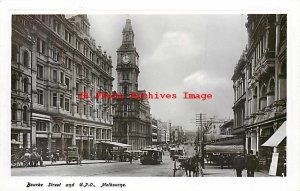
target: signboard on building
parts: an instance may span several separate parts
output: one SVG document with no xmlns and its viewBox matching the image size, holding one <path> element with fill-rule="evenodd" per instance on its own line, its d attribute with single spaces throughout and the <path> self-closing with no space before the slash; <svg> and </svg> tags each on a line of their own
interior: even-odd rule
<svg viewBox="0 0 300 191">
<path fill-rule="evenodd" d="M 272 159 L 269 171 L 269 175 L 276 176 L 277 168 L 278 161 L 279 155 L 279 153 L 273 153 L 272 155 Z"/>
</svg>

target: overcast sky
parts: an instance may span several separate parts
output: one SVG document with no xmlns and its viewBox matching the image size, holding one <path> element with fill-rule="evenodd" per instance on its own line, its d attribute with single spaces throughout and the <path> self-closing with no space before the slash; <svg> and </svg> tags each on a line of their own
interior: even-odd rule
<svg viewBox="0 0 300 191">
<path fill-rule="evenodd" d="M 246 45 L 247 35 L 245 25 L 246 15 L 235 15 L 88 15 L 91 26 L 91 35 L 96 40 L 96 44 L 102 46 L 102 49 L 107 51 L 112 57 L 114 69 L 113 77 L 115 78 L 113 90 L 116 90 L 116 50 L 120 47 L 122 40 L 122 30 L 125 25 L 126 18 L 130 18 L 135 35 L 135 46 L 140 56 L 140 62 L 139 89 L 144 89 L 148 92 L 157 93 L 166 93 L 177 94 L 177 99 L 171 100 L 162 99 L 160 100 L 150 100 L 151 114 L 157 118 L 166 121 L 171 120 L 174 125 L 182 125 L 184 129 L 191 130 L 195 130 L 195 124 L 191 123 L 197 113 L 204 113 L 209 117 L 216 116 L 221 119 L 233 118 L 233 91 L 231 78 L 233 74 L 234 68 L 242 52 Z M 183 93 L 184 91 L 194 93 L 210 93 L 214 96 L 210 101 L 192 100 L 183 100 Z"/>
</svg>

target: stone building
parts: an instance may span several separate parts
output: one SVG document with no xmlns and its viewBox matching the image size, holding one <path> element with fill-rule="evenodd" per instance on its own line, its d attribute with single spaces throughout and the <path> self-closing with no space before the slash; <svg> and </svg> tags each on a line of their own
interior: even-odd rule
<svg viewBox="0 0 300 191">
<path fill-rule="evenodd" d="M 12 15 L 12 85 L 12 135 L 21 142 L 23 135 L 23 142 L 26 147 L 35 146 L 41 149 L 45 155 L 49 151 L 60 150 L 62 157 L 67 146 L 76 145 L 79 147 L 81 155 L 85 158 L 89 158 L 91 154 L 95 154 L 99 159 L 104 149 L 101 143 L 112 140 L 112 124 L 113 124 L 110 100 L 101 99 L 97 100 L 95 96 L 96 92 L 102 92 L 111 93 L 112 89 L 112 61 L 105 51 L 102 51 L 100 46 L 96 47 L 95 40 L 89 35 L 90 25 L 87 15 L 77 15 L 68 19 L 63 15 Z M 15 87 L 17 92 L 22 92 L 22 97 L 15 97 Z M 22 105 L 15 105 L 22 100 Z M 17 129 L 23 133 L 16 134 Z M 27 124 L 24 123 L 24 119 L 28 120 Z M 26 82 L 29 86 L 25 86 Z"/>
<path fill-rule="evenodd" d="M 261 166 L 269 167 L 272 156 L 272 152 L 279 152 L 279 157 L 285 157 L 286 133 L 277 134 L 280 132 L 285 132 L 286 111 L 286 56 L 287 38 L 286 34 L 287 26 L 287 15 L 282 14 L 278 15 L 273 14 L 269 15 L 262 15 L 248 15 L 248 21 L 246 25 L 248 33 L 248 46 L 242 56 L 236 68 L 232 79 L 234 83 L 235 99 L 235 103 L 233 108 L 234 112 L 234 125 L 233 132 L 245 133 L 245 149 L 247 153 L 251 150 L 259 156 Z M 272 145 L 265 143 L 272 138 Z M 282 129 L 274 136 L 278 129 Z"/>
<path fill-rule="evenodd" d="M 150 107 L 148 99 L 135 99 L 131 97 L 132 93 L 137 94 L 146 94 L 146 90 L 138 90 L 138 79 L 140 71 L 139 68 L 139 55 L 134 45 L 134 33 L 131 24 L 131 20 L 127 18 L 125 26 L 122 33 L 123 35 L 122 45 L 120 47 L 117 51 L 117 77 L 118 81 L 117 90 L 118 94 L 124 96 L 124 99 L 116 99 L 116 106 L 114 120 L 113 138 L 115 141 L 131 145 L 133 149 L 140 149 L 151 145 L 151 133 Z"/>
</svg>

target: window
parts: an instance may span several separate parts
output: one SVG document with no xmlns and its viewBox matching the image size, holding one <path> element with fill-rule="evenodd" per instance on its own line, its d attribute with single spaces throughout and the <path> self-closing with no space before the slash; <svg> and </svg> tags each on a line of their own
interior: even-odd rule
<svg viewBox="0 0 300 191">
<path fill-rule="evenodd" d="M 37 41 L 37 51 L 43 54 L 47 53 L 46 52 L 46 42 L 38 38 Z"/>
<path fill-rule="evenodd" d="M 53 132 L 56 133 L 60 133 L 60 126 L 57 124 L 56 123 L 53 127 Z"/>
<path fill-rule="evenodd" d="M 87 78 L 89 78 L 89 72 L 87 68 L 85 68 L 84 71 L 84 76 Z"/>
<path fill-rule="evenodd" d="M 28 93 L 28 86 L 29 82 L 28 84 L 28 78 L 24 78 L 23 81 L 23 89 L 25 93 Z"/>
<path fill-rule="evenodd" d="M 92 116 L 92 111 L 93 111 L 92 107 L 90 107 L 90 116 Z"/>
<path fill-rule="evenodd" d="M 86 105 L 84 105 L 84 115 L 86 115 Z"/>
<path fill-rule="evenodd" d="M 53 29 L 56 33 L 60 34 L 60 24 L 57 20 L 53 19 Z"/>
<path fill-rule="evenodd" d="M 64 83 L 64 73 L 65 72 L 61 71 L 60 76 L 60 83 L 64 84 L 62 83 Z"/>
<path fill-rule="evenodd" d="M 88 53 L 88 49 L 84 44 L 84 48 L 83 51 L 85 52 L 83 52 L 86 57 Z"/>
<path fill-rule="evenodd" d="M 90 51 L 90 60 L 94 61 L 92 60 L 94 60 L 94 55 L 92 51 Z"/>
<path fill-rule="evenodd" d="M 69 99 L 67 98 L 65 98 L 65 110 L 68 111 L 70 110 L 69 106 L 70 107 L 69 103 Z"/>
<path fill-rule="evenodd" d="M 17 86 L 18 80 L 16 74 L 13 74 L 11 80 L 11 88 L 15 90 L 17 90 Z"/>
<path fill-rule="evenodd" d="M 53 70 L 53 81 L 55 82 L 59 81 L 57 79 L 57 70 Z"/>
<path fill-rule="evenodd" d="M 72 36 L 71 35 L 66 29 L 65 32 L 65 40 L 70 43 L 71 43 Z"/>
<path fill-rule="evenodd" d="M 17 120 L 17 104 L 15 103 L 12 104 L 11 113 L 11 119 L 13 120 Z"/>
<path fill-rule="evenodd" d="M 38 99 L 38 104 L 44 105 L 43 104 L 43 90 L 37 89 Z"/>
<path fill-rule="evenodd" d="M 70 79 L 69 78 L 65 78 L 65 81 L 67 88 L 68 91 L 70 88 Z"/>
<path fill-rule="evenodd" d="M 99 109 L 96 110 L 97 114 L 97 118 L 99 118 Z"/>
<path fill-rule="evenodd" d="M 80 107 L 78 102 L 76 103 L 77 105 L 77 113 L 79 113 L 79 107 Z"/>
<path fill-rule="evenodd" d="M 78 96 L 79 92 L 79 83 L 76 83 L 76 93 Z"/>
<path fill-rule="evenodd" d="M 57 107 L 57 93 L 53 93 L 52 98 L 52 106 Z"/>
<path fill-rule="evenodd" d="M 38 64 L 37 67 L 37 77 L 41 79 L 43 79 L 43 66 L 42 66 Z"/>
<path fill-rule="evenodd" d="M 59 61 L 60 59 L 60 55 L 59 50 L 55 47 L 53 47 L 52 53 L 52 57 L 54 61 Z"/>
<path fill-rule="evenodd" d="M 76 135 L 80 135 L 80 127 L 76 127 Z"/>
<path fill-rule="evenodd" d="M 25 67 L 28 67 L 29 65 L 29 55 L 28 51 L 24 51 L 23 54 L 23 63 Z"/>
<path fill-rule="evenodd" d="M 47 131 L 46 123 L 42 121 L 37 121 L 36 124 L 36 131 Z"/>
<path fill-rule="evenodd" d="M 79 43 L 78 39 L 76 39 L 76 49 L 79 50 L 80 50 L 80 41 Z"/>
<path fill-rule="evenodd" d="M 64 95 L 62 94 L 60 94 L 60 108 L 64 108 Z"/>
<path fill-rule="evenodd" d="M 28 110 L 27 106 L 24 106 L 23 109 L 23 122 L 28 122 Z"/>
<path fill-rule="evenodd" d="M 69 57 L 65 57 L 65 64 L 68 69 L 71 69 L 71 65 L 72 61 Z"/>
</svg>

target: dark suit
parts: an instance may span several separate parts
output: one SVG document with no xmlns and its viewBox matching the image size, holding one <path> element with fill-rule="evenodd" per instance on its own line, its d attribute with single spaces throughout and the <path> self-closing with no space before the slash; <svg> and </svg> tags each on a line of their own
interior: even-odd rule
<svg viewBox="0 0 300 191">
<path fill-rule="evenodd" d="M 235 156 L 235 157 L 233 161 L 233 166 L 236 171 L 237 178 L 238 177 L 242 177 L 242 171 L 245 167 L 245 160 L 243 156 L 239 155 Z"/>
</svg>

